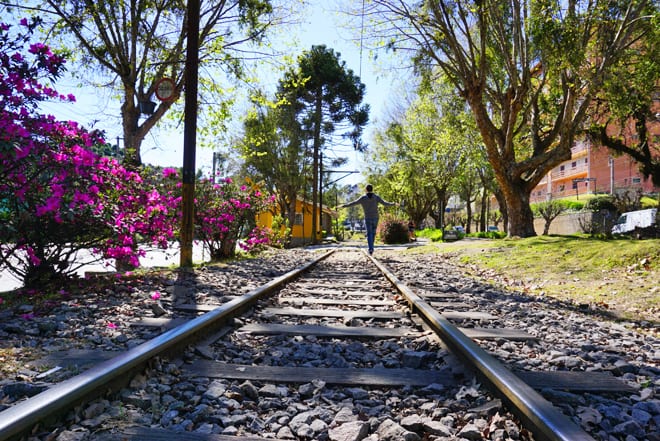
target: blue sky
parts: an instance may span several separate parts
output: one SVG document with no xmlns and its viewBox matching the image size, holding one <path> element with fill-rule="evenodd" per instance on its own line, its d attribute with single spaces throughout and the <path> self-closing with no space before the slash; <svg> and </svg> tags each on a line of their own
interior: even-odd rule
<svg viewBox="0 0 660 441">
<path fill-rule="evenodd" d="M 339 18 L 334 10 L 338 7 L 322 0 L 318 0 L 307 16 L 306 22 L 297 27 L 287 30 L 286 35 L 292 39 L 285 44 L 295 44 L 296 55 L 314 45 L 323 44 L 341 54 L 341 59 L 346 62 L 347 67 L 359 75 L 366 86 L 366 101 L 371 107 L 370 122 L 364 133 L 364 141 L 369 144 L 375 122 L 381 119 L 388 99 L 392 93 L 391 79 L 376 72 L 381 70 L 370 60 L 366 50 L 361 51 L 356 39 L 357 34 L 341 27 Z M 73 93 L 77 99 L 76 104 L 49 104 L 44 107 L 44 111 L 55 114 L 59 119 L 70 119 L 75 120 L 86 126 L 105 130 L 109 141 L 115 143 L 117 137 L 122 138 L 120 118 L 119 103 L 112 98 L 110 91 L 77 87 L 73 81 L 61 81 L 55 86 L 60 93 Z M 142 156 L 143 162 L 155 165 L 181 167 L 183 162 L 183 127 L 177 132 L 166 132 L 156 128 L 149 133 L 143 144 Z M 335 148 L 335 155 L 348 157 L 350 162 L 340 169 L 344 170 L 360 170 L 364 156 L 346 147 Z M 213 150 L 198 147 L 196 153 L 196 167 L 210 173 Z M 362 181 L 361 175 L 354 174 L 340 180 L 340 184 L 354 184 Z M 338 174 L 331 179 L 338 179 L 342 174 Z"/>
</svg>

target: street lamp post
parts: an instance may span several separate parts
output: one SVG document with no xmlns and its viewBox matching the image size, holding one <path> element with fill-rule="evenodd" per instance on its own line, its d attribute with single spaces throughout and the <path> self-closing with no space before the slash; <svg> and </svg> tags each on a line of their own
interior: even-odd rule
<svg viewBox="0 0 660 441">
<path fill-rule="evenodd" d="M 614 193 L 614 160 L 612 156 L 608 156 L 608 162 L 610 169 L 610 194 L 613 195 Z"/>
<path fill-rule="evenodd" d="M 591 183 L 589 182 L 594 182 L 594 188 L 591 192 L 595 192 L 595 186 L 596 178 L 576 178 L 578 179 L 573 179 L 572 181 L 575 187 L 576 193 L 576 200 L 579 200 L 579 183 L 582 182 L 586 182 Z"/>
</svg>

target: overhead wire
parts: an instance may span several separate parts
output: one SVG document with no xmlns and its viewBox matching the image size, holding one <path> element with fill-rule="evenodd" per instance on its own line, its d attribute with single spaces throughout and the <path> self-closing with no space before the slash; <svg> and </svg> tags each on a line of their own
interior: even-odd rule
<svg viewBox="0 0 660 441">
<path fill-rule="evenodd" d="M 359 73 L 360 79 L 362 76 L 362 71 L 363 49 L 364 27 L 365 0 L 362 0 L 361 22 L 360 44 L 359 59 Z"/>
</svg>

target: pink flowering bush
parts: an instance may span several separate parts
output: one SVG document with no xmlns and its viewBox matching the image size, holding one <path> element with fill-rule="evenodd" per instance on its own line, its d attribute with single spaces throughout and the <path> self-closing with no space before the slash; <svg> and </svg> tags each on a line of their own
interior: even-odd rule
<svg viewBox="0 0 660 441">
<path fill-rule="evenodd" d="M 146 185 L 139 173 L 125 169 L 114 159 L 100 156 L 92 152 L 92 147 L 105 144 L 99 133 L 88 132 L 74 122 L 57 121 L 54 117 L 38 114 L 38 104 L 48 99 L 75 100 L 72 96 L 61 96 L 54 90 L 42 84 L 43 79 L 55 81 L 64 70 L 64 59 L 52 53 L 48 47 L 40 43 L 30 44 L 31 33 L 38 23 L 22 20 L 18 30 L 12 33 L 11 26 L 0 24 L 0 239 L 0 267 L 8 269 L 23 280 L 25 287 L 40 287 L 60 278 L 70 276 L 78 269 L 73 263 L 81 250 L 91 250 L 97 259 L 112 258 L 137 266 L 139 257 L 144 253 L 140 248 L 140 243 L 151 243 L 164 247 L 174 237 L 178 223 L 178 197 L 171 193 L 160 193 L 156 187 Z"/>
<path fill-rule="evenodd" d="M 64 122 L 38 112 L 39 102 L 51 99 L 75 101 L 74 96 L 63 96 L 42 83 L 55 81 L 63 72 L 65 60 L 40 43 L 31 44 L 30 40 L 37 23 L 22 20 L 17 30 L 0 23 L 0 269 L 7 269 L 22 280 L 30 293 L 72 276 L 81 266 L 94 260 L 113 259 L 124 266 L 138 266 L 144 245 L 151 243 L 165 249 L 177 235 L 181 217 L 181 185 L 178 171 L 170 168 L 162 170 L 155 169 L 127 170 L 115 159 L 98 155 L 93 151 L 103 151 L 106 145 L 100 133 L 87 131 L 72 121 Z M 206 179 L 197 183 L 195 211 L 196 237 L 209 248 L 214 259 L 233 257 L 240 237 L 242 250 L 255 251 L 269 244 L 273 237 L 268 229 L 254 229 L 255 214 L 273 204 L 273 198 L 261 193 L 256 186 L 238 186 L 227 178 L 216 185 Z M 92 257 L 81 259 L 79 253 L 92 252 Z"/>
<path fill-rule="evenodd" d="M 245 239 L 239 242 L 239 247 L 244 251 L 250 253 L 256 253 L 265 249 L 266 247 L 274 244 L 274 234 L 272 229 L 268 227 L 257 226 L 250 231 Z"/>
<path fill-rule="evenodd" d="M 266 209 L 274 203 L 274 197 L 263 194 L 256 186 L 240 185 L 234 183 L 232 179 L 226 178 L 217 183 L 205 179 L 196 183 L 195 200 L 196 209 L 195 214 L 196 236 L 210 251 L 211 256 L 215 260 L 234 256 L 239 238 L 246 236 L 246 240 L 241 243 L 241 248 L 247 251 L 255 250 L 259 246 L 263 247 L 270 242 L 269 236 L 263 234 L 255 225 L 255 215 L 259 212 Z"/>
</svg>

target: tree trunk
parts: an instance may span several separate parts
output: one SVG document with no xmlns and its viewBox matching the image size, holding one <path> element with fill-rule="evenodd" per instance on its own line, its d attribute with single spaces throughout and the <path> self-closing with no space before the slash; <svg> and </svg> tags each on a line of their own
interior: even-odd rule
<svg viewBox="0 0 660 441">
<path fill-rule="evenodd" d="M 296 199 L 295 197 L 291 199 L 290 200 L 286 212 L 287 213 L 286 218 L 288 222 L 288 227 L 292 229 L 295 223 L 296 215 Z"/>
<path fill-rule="evenodd" d="M 286 226 L 289 230 L 286 239 L 286 246 L 287 248 L 292 246 L 292 239 L 293 235 L 292 234 L 295 223 L 296 217 L 296 200 L 297 196 L 295 194 L 291 199 L 290 197 L 289 205 L 286 211 L 287 214 L 285 218 L 287 222 Z"/>
<path fill-rule="evenodd" d="M 430 214 L 430 217 L 434 220 L 434 224 L 435 228 L 440 228 L 441 222 L 440 218 L 442 217 L 438 214 L 436 214 L 432 211 Z"/>
<path fill-rule="evenodd" d="M 508 212 L 507 208 L 506 201 L 503 194 L 499 188 L 494 191 L 494 195 L 499 204 L 500 212 L 502 216 L 503 228 L 505 232 L 508 232 Z"/>
<path fill-rule="evenodd" d="M 550 220 L 546 220 L 544 227 L 544 230 L 542 234 L 543 235 L 545 236 L 549 234 L 549 229 L 552 221 Z"/>
<path fill-rule="evenodd" d="M 122 162 L 125 167 L 129 169 L 136 169 L 142 165 L 140 150 L 142 139 L 138 137 L 138 129 L 140 113 L 140 108 L 134 105 L 135 97 L 135 92 L 132 86 L 126 86 L 127 82 L 125 81 L 124 101 L 121 107 L 123 138 L 123 152 L 124 156 Z"/>
<path fill-rule="evenodd" d="M 467 216 L 466 225 L 466 234 L 470 234 L 471 232 L 472 218 L 472 209 L 470 199 L 466 202 L 466 212 Z"/>
<path fill-rule="evenodd" d="M 282 220 L 286 222 L 283 228 L 288 228 L 289 232 L 286 238 L 285 247 L 289 247 L 291 243 L 293 227 L 295 223 L 297 194 L 293 191 L 289 190 L 281 190 L 286 192 L 286 194 L 279 193 L 278 203 Z M 278 235 L 281 231 L 277 231 Z"/>
<path fill-rule="evenodd" d="M 534 216 L 529 203 L 530 193 L 522 186 L 510 185 L 509 188 L 504 188 L 503 190 L 506 201 L 507 213 L 508 237 L 532 237 L 537 235 L 534 228 Z"/>
<path fill-rule="evenodd" d="M 141 145 L 147 134 L 151 129 L 162 117 L 172 105 L 172 101 L 162 102 L 157 106 L 152 114 L 145 114 L 145 118 L 140 124 L 140 119 L 142 115 L 139 105 L 133 103 L 140 98 L 131 84 L 129 80 L 124 81 L 124 101 L 121 106 L 124 152 L 124 157 L 122 162 L 125 167 L 131 169 L 136 169 L 142 166 L 141 151 Z"/>
<path fill-rule="evenodd" d="M 434 219 L 436 228 L 440 229 L 444 228 L 444 219 L 448 196 L 447 195 L 447 188 L 445 187 L 439 188 L 435 187 L 437 202 L 439 209 L 437 215 L 430 216 Z"/>
<path fill-rule="evenodd" d="M 488 215 L 488 198 L 489 192 L 484 186 L 481 201 L 481 207 L 480 214 L 481 212 L 480 227 L 480 231 L 484 232 L 487 231 L 488 218 L 487 213 Z"/>
</svg>

